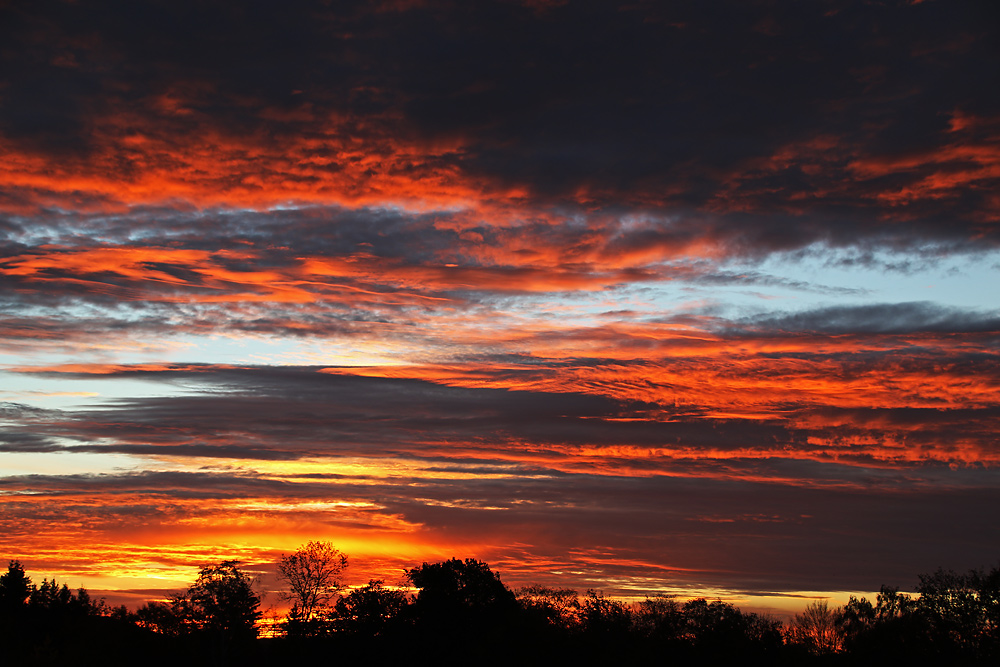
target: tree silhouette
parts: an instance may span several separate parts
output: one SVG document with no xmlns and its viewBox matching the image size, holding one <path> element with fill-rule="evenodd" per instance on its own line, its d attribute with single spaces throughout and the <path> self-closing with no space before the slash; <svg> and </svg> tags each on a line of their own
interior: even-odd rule
<svg viewBox="0 0 1000 667">
<path fill-rule="evenodd" d="M 487 564 L 468 557 L 465 561 L 453 558 L 447 561 L 433 564 L 426 563 L 405 572 L 408 578 L 414 586 L 420 589 L 415 601 L 418 610 L 433 611 L 444 614 L 465 614 L 503 609 L 508 610 L 517 606 L 514 593 L 504 585 L 497 574 L 491 571 Z"/>
<path fill-rule="evenodd" d="M 826 600 L 818 600 L 809 604 L 801 614 L 796 614 L 792 620 L 788 632 L 788 637 L 790 642 L 801 645 L 814 654 L 827 654 L 839 651 L 843 647 L 842 637 L 838 625 L 838 615 L 834 610 L 830 609 Z"/>
<path fill-rule="evenodd" d="M 23 606 L 30 596 L 33 587 L 31 580 L 25 573 L 24 568 L 18 560 L 10 560 L 7 572 L 0 576 L 0 611 L 13 611 Z"/>
<path fill-rule="evenodd" d="M 426 651 L 433 652 L 442 660 L 462 660 L 474 664 L 488 662 L 511 646 L 510 637 L 517 632 L 520 608 L 513 593 L 485 563 L 469 558 L 463 561 L 454 558 L 444 562 L 422 565 L 405 572 L 414 586 L 420 589 L 408 609 Z"/>
<path fill-rule="evenodd" d="M 964 575 L 941 569 L 929 575 L 920 575 L 920 584 L 917 589 L 920 594 L 916 607 L 928 625 L 930 641 L 939 653 L 970 659 L 991 657 L 1000 659 L 1000 569 L 994 568 L 990 573 L 974 570 Z"/>
<path fill-rule="evenodd" d="M 54 609 L 62 607 L 68 607 L 73 599 L 73 593 L 65 583 L 60 587 L 56 580 L 43 579 L 42 584 L 31 591 L 29 598 L 29 605 L 33 607 L 39 607 L 49 609 Z"/>
<path fill-rule="evenodd" d="M 579 604 L 577 591 L 570 589 L 558 589 L 541 586 L 528 586 L 520 589 L 516 592 L 517 601 L 528 616 L 529 622 L 546 627 L 563 629 L 567 630 L 576 626 L 579 621 Z"/>
<path fill-rule="evenodd" d="M 334 622 L 338 631 L 370 637 L 376 637 L 382 635 L 396 623 L 401 616 L 408 603 L 406 594 L 401 591 L 386 588 L 381 580 L 371 580 L 366 585 L 351 592 L 337 600 L 334 609 Z"/>
<path fill-rule="evenodd" d="M 623 640 L 632 628 L 632 615 L 630 609 L 622 602 L 609 598 L 594 590 L 588 590 L 579 607 L 579 615 L 581 630 L 593 639 Z"/>
<path fill-rule="evenodd" d="M 782 645 L 781 622 L 753 613 L 744 613 L 733 605 L 717 600 L 710 603 L 702 598 L 686 602 L 681 609 L 685 617 L 686 637 L 692 648 L 705 654 L 746 657 L 751 653 L 775 653 Z"/>
<path fill-rule="evenodd" d="M 636 607 L 634 622 L 637 633 L 659 644 L 677 644 L 683 635 L 685 626 L 685 619 L 680 605 L 674 598 L 662 595 L 643 600 Z"/>
<path fill-rule="evenodd" d="M 172 604 L 156 601 L 151 601 L 139 607 L 134 614 L 134 622 L 140 627 L 161 634 L 175 637 L 180 636 L 190 631 L 191 627 L 185 624 L 185 619 Z"/>
<path fill-rule="evenodd" d="M 188 590 L 186 595 L 175 598 L 172 605 L 182 618 L 187 617 L 195 627 L 218 635 L 228 640 L 254 639 L 257 635 L 256 621 L 260 618 L 260 598 L 252 588 L 253 580 L 239 568 L 239 561 L 228 560 L 215 565 L 202 568 L 196 581 Z"/>
<path fill-rule="evenodd" d="M 415 655 L 442 664 L 640 664 L 646 662 L 761 665 L 871 665 L 880 664 L 1000 665 L 1000 569 L 957 574 L 944 569 L 920 577 L 919 598 L 884 585 L 874 602 L 852 596 L 843 609 L 831 610 L 825 602 L 814 602 L 792 620 L 783 638 L 779 622 L 718 600 L 695 599 L 683 604 L 663 595 L 630 605 L 592 590 L 582 597 L 572 590 L 528 586 L 513 594 L 487 564 L 473 559 L 426 563 L 405 572 L 418 591 L 413 597 L 373 579 L 330 604 L 347 558 L 328 544 L 311 542 L 281 562 L 302 567 L 301 575 L 316 574 L 305 554 L 333 564 L 311 598 L 296 598 L 297 609 L 309 609 L 331 635 L 306 642 L 286 642 L 281 637 L 254 643 L 261 599 L 253 590 L 253 581 L 233 559 L 203 568 L 193 585 L 167 602 L 148 602 L 132 614 L 123 606 L 113 610 L 87 593 L 46 578 L 36 586 L 16 559 L 0 577 L 0 625 L 6 641 L 0 649 L 1 664 L 132 664 L 138 654 L 146 664 L 179 665 L 270 664 L 324 658 L 334 652 L 342 659 L 380 664 L 399 663 Z"/>
<path fill-rule="evenodd" d="M 291 591 L 284 596 L 294 603 L 289 615 L 289 631 L 294 634 L 311 635 L 319 634 L 324 630 L 326 617 L 329 613 L 332 599 L 343 586 L 343 573 L 348 564 L 348 558 L 329 542 L 311 541 L 288 556 L 283 554 L 278 564 L 279 578 L 287 583 Z"/>
<path fill-rule="evenodd" d="M 874 604 L 865 598 L 850 597 L 848 602 L 839 612 L 837 621 L 845 652 L 856 658 L 862 657 L 879 662 L 914 663 L 926 660 L 932 648 L 928 643 L 928 625 L 925 616 L 918 612 L 916 600 L 892 587 L 882 586 Z"/>
</svg>

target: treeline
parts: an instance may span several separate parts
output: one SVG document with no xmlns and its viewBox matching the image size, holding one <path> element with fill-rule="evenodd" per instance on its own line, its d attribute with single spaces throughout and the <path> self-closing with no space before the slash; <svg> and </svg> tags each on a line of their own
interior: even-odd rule
<svg viewBox="0 0 1000 667">
<path fill-rule="evenodd" d="M 275 625 L 262 624 L 261 599 L 250 576 L 233 560 L 203 568 L 190 588 L 164 602 L 150 602 L 133 611 L 93 600 L 84 588 L 73 591 L 48 579 L 36 586 L 16 560 L 0 578 L 0 664 L 23 665 L 76 664 L 249 665 L 361 661 L 367 664 L 626 664 L 630 663 L 736 665 L 878 665 L 893 664 L 1000 665 L 1000 569 L 959 574 L 943 570 L 921 577 L 915 597 L 884 587 L 874 601 L 852 597 L 844 607 L 832 609 L 824 602 L 813 603 L 786 625 L 768 616 L 743 611 L 724 601 L 700 599 L 683 602 L 671 597 L 652 597 L 632 605 L 597 593 L 531 586 L 512 591 L 485 563 L 472 559 L 427 563 L 404 572 L 410 590 L 401 590 L 377 580 L 350 590 L 343 585 L 348 558 L 328 543 L 312 542 L 280 560 L 278 570 L 291 611 Z"/>
</svg>

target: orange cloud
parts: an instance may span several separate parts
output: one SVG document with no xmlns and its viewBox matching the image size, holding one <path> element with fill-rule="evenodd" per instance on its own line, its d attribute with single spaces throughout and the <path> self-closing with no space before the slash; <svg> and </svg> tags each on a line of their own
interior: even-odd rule
<svg viewBox="0 0 1000 667">
<path fill-rule="evenodd" d="M 171 204 L 179 202 L 200 207 L 266 208 L 286 204 L 399 205 L 421 209 L 475 205 L 488 190 L 499 201 L 518 199 L 524 193 L 515 189 L 495 190 L 455 169 L 440 158 L 462 151 L 461 143 L 431 145 L 408 143 L 381 134 L 376 119 L 319 118 L 302 109 L 299 120 L 308 124 L 310 132 L 285 135 L 279 143 L 264 135 L 239 136 L 202 126 L 179 142 L 170 116 L 188 116 L 187 123 L 195 114 L 181 96 L 161 96 L 152 101 L 167 115 L 158 119 L 134 111 L 96 119 L 92 140 L 97 149 L 82 159 L 28 152 L 0 138 L 0 149 L 6 157 L 0 168 L 0 182 L 18 191 L 29 203 L 23 212 L 35 206 L 59 206 L 82 210 L 121 211 L 138 204 Z M 277 111 L 264 109 L 263 117 L 269 121 Z"/>
</svg>

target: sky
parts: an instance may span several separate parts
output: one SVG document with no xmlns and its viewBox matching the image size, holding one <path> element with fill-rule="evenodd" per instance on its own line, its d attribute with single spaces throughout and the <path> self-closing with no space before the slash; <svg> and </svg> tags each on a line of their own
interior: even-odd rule
<svg viewBox="0 0 1000 667">
<path fill-rule="evenodd" d="M 1000 557 L 1000 86 L 1000 7 L 968 0 L 634 2 L 522 1 L 229 2 L 12 0 L 0 7 L 0 555 L 20 559 L 36 580 L 50 575 L 133 604 L 188 586 L 202 565 L 237 557 L 272 586 L 275 560 L 309 540 L 329 540 L 350 556 L 348 583 L 398 579 L 406 567 L 456 556 L 484 559 L 512 586 L 532 583 L 638 597 L 659 592 L 716 597 L 774 610 L 889 584 L 912 590 L 920 573 L 995 566 Z"/>
</svg>

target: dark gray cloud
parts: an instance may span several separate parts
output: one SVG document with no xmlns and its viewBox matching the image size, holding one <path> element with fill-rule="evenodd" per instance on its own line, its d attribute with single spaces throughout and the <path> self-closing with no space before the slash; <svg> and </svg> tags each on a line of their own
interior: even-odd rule
<svg viewBox="0 0 1000 667">
<path fill-rule="evenodd" d="M 764 482 L 660 477 L 638 478 L 580 475 L 560 478 L 470 479 L 399 478 L 374 485 L 342 480 L 289 481 L 222 472 L 165 472 L 135 474 L 7 477 L 0 481 L 3 492 L 29 491 L 42 497 L 9 503 L 0 524 L 18 534 L 23 526 L 73 522 L 86 526 L 89 535 L 124 537 L 136 531 L 168 528 L 181 519 L 212 516 L 217 502 L 245 498 L 282 503 L 338 499 L 373 503 L 370 519 L 394 514 L 419 527 L 426 537 L 500 542 L 494 562 L 511 584 L 534 582 L 598 586 L 615 593 L 643 593 L 663 586 L 716 587 L 765 592 L 807 590 L 872 590 L 883 584 L 913 587 L 918 573 L 931 571 L 943 561 L 970 568 L 993 562 L 1000 535 L 984 508 L 999 501 L 992 476 L 966 488 L 910 491 L 898 489 L 797 488 Z M 574 567 L 583 571 L 570 580 L 551 571 Z M 89 500 L 96 493 L 107 499 L 99 508 Z M 962 545 L 961 563 L 956 563 L 953 545 Z M 539 571 L 538 560 L 551 563 Z"/>
<path fill-rule="evenodd" d="M 320 373 L 316 368 L 267 368 L 221 369 L 208 366 L 174 371 L 122 372 L 103 379 L 130 375 L 193 385 L 203 390 L 195 395 L 142 397 L 112 401 L 104 407 L 73 413 L 55 412 L 47 429 L 82 442 L 85 448 L 148 454 L 163 446 L 163 453 L 201 455 L 213 449 L 219 457 L 280 458 L 317 454 L 401 452 L 419 455 L 421 448 L 455 439 L 474 447 L 480 442 L 485 452 L 512 439 L 525 438 L 535 442 L 562 444 L 612 442 L 621 437 L 662 442 L 665 436 L 656 425 L 630 425 L 603 427 L 600 420 L 628 413 L 632 406 L 599 396 L 448 387 L 420 380 L 375 378 Z M 87 440 L 102 443 L 88 447 Z M 725 436 L 712 436 L 713 442 Z"/>
<path fill-rule="evenodd" d="M 437 470 L 440 463 L 535 471 L 652 474 L 792 480 L 807 486 L 905 484 L 926 476 L 928 486 L 939 479 L 923 468 L 949 462 L 966 465 L 972 460 L 993 461 L 992 436 L 1000 420 L 995 406 L 959 407 L 899 392 L 895 407 L 834 407 L 803 394 L 801 401 L 765 402 L 770 418 L 717 415 L 728 408 L 631 400 L 574 392 L 515 391 L 485 387 L 451 387 L 413 378 L 384 378 L 324 373 L 313 367 L 246 367 L 178 366 L 173 370 L 120 369 L 92 379 L 113 384 L 116 378 L 147 378 L 187 388 L 184 394 L 112 399 L 85 409 L 10 414 L 9 423 L 22 425 L 33 437 L 12 436 L 3 447 L 8 451 L 68 451 L 269 460 L 346 456 L 407 458 Z M 824 354 L 817 357 L 823 378 L 844 383 L 892 374 L 910 377 L 936 373 L 963 378 L 974 386 L 995 384 L 1000 368 L 980 361 L 946 362 L 937 356 L 905 360 L 888 353 L 881 358 L 855 358 L 850 353 L 832 367 Z M 757 380 L 771 373 L 775 382 L 795 382 L 781 366 L 771 371 L 765 367 L 755 371 Z M 704 360 L 677 361 L 674 373 L 704 365 Z"/>
<path fill-rule="evenodd" d="M 297 3 L 294 8 L 236 7 L 223 3 L 74 3 L 53 0 L 4 8 L 4 92 L 0 104 L 0 132 L 23 150 L 83 161 L 117 148 L 117 162 L 101 167 L 127 180 L 142 172 L 151 159 L 123 139 L 136 132 L 193 142 L 206 133 L 275 147 L 292 138 L 325 138 L 329 118 L 340 118 L 337 133 L 360 140 L 371 154 L 388 158 L 371 172 L 396 176 L 449 167 L 492 190 L 521 187 L 537 202 L 572 204 L 580 197 L 608 211 L 650 208 L 703 213 L 708 222 L 691 230 L 699 237 L 721 235 L 740 253 L 796 248 L 820 241 L 846 245 L 871 237 L 898 243 L 967 240 L 995 244 L 994 213 L 997 95 L 988 84 L 1000 76 L 996 10 L 984 2 L 781 3 L 731 2 L 709 6 L 648 3 L 569 3 L 541 12 L 514 2 L 461 3 L 431 2 L 379 8 L 369 3 Z M 322 144 L 296 159 L 324 158 L 302 182 L 352 167 Z M 458 146 L 402 161 L 389 160 L 399 141 L 418 146 Z M 229 187 L 241 178 L 218 176 L 218 185 Z"/>
<path fill-rule="evenodd" d="M 36 453 L 65 451 L 65 444 L 61 444 L 51 438 L 32 432 L 0 430 L 0 451 L 26 453 L 31 452 Z"/>
<path fill-rule="evenodd" d="M 993 334 L 1000 343 L 1000 312 L 979 311 L 948 306 L 930 302 L 909 302 L 838 306 L 815 309 L 797 313 L 786 313 L 759 316 L 744 322 L 754 330 L 765 335 L 788 333 L 839 335 L 943 333 Z"/>
</svg>

